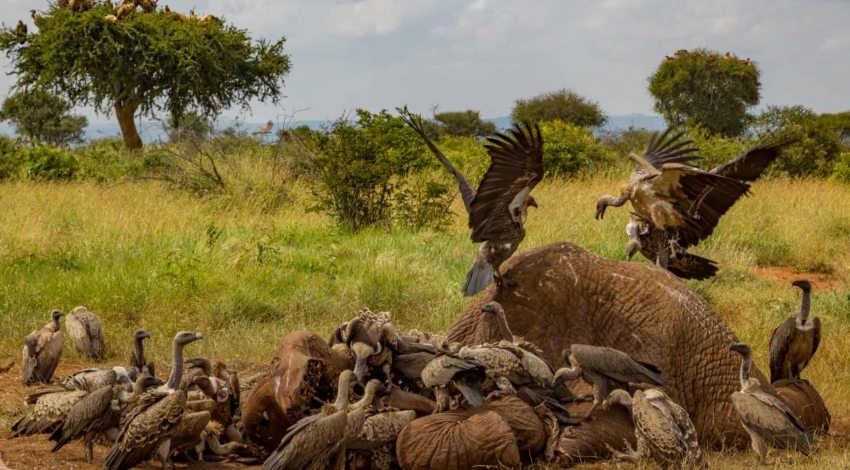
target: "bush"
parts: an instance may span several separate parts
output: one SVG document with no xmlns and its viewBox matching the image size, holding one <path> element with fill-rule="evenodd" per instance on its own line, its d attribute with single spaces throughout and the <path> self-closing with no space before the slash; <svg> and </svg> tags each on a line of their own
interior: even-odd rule
<svg viewBox="0 0 850 470">
<path fill-rule="evenodd" d="M 116 137 L 91 140 L 88 144 L 73 149 L 79 164 L 79 171 L 76 178 L 83 179 L 88 179 L 100 182 L 119 180 L 123 178 L 136 178 L 143 175 L 146 167 L 151 164 L 150 160 L 137 153 L 132 153 L 125 150 L 123 139 Z"/>
<path fill-rule="evenodd" d="M 542 134 L 544 141 L 544 166 L 548 176 L 575 176 L 583 172 L 604 170 L 614 164 L 615 160 L 614 155 L 597 141 L 590 130 L 584 129 L 574 124 L 557 120 L 540 124 Z"/>
<path fill-rule="evenodd" d="M 643 155 L 654 132 L 646 129 L 630 127 L 626 130 L 607 130 L 601 133 L 599 140 L 602 146 L 622 159 L 626 159 L 629 153 L 634 153 L 639 155 Z"/>
<path fill-rule="evenodd" d="M 581 127 L 598 127 L 604 124 L 607 119 L 598 103 L 591 101 L 576 93 L 566 89 L 543 94 L 526 100 L 522 99 L 517 100 L 510 116 L 514 122 L 527 122 L 533 124 L 541 122 L 559 120 L 567 123 L 571 123 Z"/>
<path fill-rule="evenodd" d="M 18 144 L 12 139 L 4 135 L 0 135 L 0 181 L 17 177 L 22 164 L 18 150 Z"/>
<path fill-rule="evenodd" d="M 844 151 L 841 155 L 835 165 L 833 173 L 831 179 L 845 183 L 850 183 L 850 151 Z"/>
<path fill-rule="evenodd" d="M 491 122 L 486 122 L 481 119 L 479 111 L 469 110 L 464 111 L 435 113 L 433 118 L 439 125 L 441 133 L 445 135 L 457 137 L 475 137 L 486 136 L 494 134 L 497 130 L 495 124 Z"/>
<path fill-rule="evenodd" d="M 25 168 L 25 178 L 30 180 L 39 181 L 67 181 L 73 179 L 79 168 L 79 163 L 76 158 L 70 151 L 54 147 L 46 146 L 38 146 L 36 147 L 23 147 L 19 149 L 19 153 L 24 161 Z"/>
<path fill-rule="evenodd" d="M 333 126 L 315 139 L 316 152 L 309 162 L 310 171 L 314 176 L 313 192 L 319 202 L 312 208 L 327 212 L 339 226 L 355 231 L 371 226 L 390 227 L 394 221 L 413 226 L 440 226 L 446 222 L 448 211 L 434 211 L 434 204 L 448 205 L 448 190 L 438 190 L 439 183 L 428 180 L 427 170 L 435 168 L 437 161 L 427 155 L 422 140 L 397 117 L 390 116 L 385 110 L 378 114 L 357 109 L 358 122 L 355 126 L 344 119 L 338 120 Z"/>
<path fill-rule="evenodd" d="M 719 134 L 711 135 L 707 129 L 700 127 L 689 128 L 685 137 L 694 141 L 693 146 L 700 150 L 696 153 L 703 158 L 692 163 L 706 170 L 714 168 L 736 157 L 751 147 L 753 143 L 750 139 L 744 138 L 737 139 L 723 136 Z"/>
</svg>

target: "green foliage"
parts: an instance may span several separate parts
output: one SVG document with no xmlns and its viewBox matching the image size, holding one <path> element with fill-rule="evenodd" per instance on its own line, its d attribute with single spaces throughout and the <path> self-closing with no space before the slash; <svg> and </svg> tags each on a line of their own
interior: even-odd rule
<svg viewBox="0 0 850 470">
<path fill-rule="evenodd" d="M 532 124 L 541 122 L 558 120 L 582 127 L 600 127 L 608 120 L 598 103 L 592 101 L 570 90 L 563 89 L 558 91 L 542 94 L 529 99 L 521 99 L 517 100 L 510 116 L 514 122 L 527 122 Z"/>
<path fill-rule="evenodd" d="M 52 4 L 41 17 L 38 32 L 21 41 L 13 28 L 0 29 L 0 50 L 5 51 L 18 78 L 17 86 L 48 89 L 78 105 L 91 105 L 99 112 L 116 113 L 128 149 L 139 149 L 142 144 L 133 120 L 137 112 L 150 116 L 158 109 L 179 120 L 189 110 L 197 110 L 202 116 L 211 116 L 234 106 L 246 106 L 254 100 L 278 102 L 284 78 L 290 68 L 289 57 L 283 53 L 284 39 L 273 42 L 262 39 L 253 43 L 247 32 L 221 22 L 176 21 L 162 11 L 148 13 L 134 12 L 116 23 L 103 18 L 114 11 L 109 5 L 101 4 L 81 14 Z"/>
<path fill-rule="evenodd" d="M 819 117 L 823 124 L 832 129 L 837 135 L 839 140 L 845 147 L 850 148 L 850 111 L 833 114 L 821 114 Z"/>
<path fill-rule="evenodd" d="M 19 157 L 24 161 L 24 174 L 26 179 L 37 181 L 68 181 L 74 178 L 79 169 L 79 163 L 74 154 L 67 150 L 55 147 L 45 146 L 39 146 L 35 147 L 23 147 L 19 149 Z"/>
<path fill-rule="evenodd" d="M 833 179 L 844 183 L 850 183 L 850 151 L 843 151 L 835 165 L 835 167 L 832 176 Z"/>
<path fill-rule="evenodd" d="M 655 72 L 649 77 L 649 91 L 655 101 L 654 110 L 664 117 L 668 124 L 672 125 L 704 128 L 711 134 L 735 137 L 743 133 L 747 126 L 748 110 L 759 103 L 760 97 L 760 72 L 754 61 L 740 61 L 735 55 L 725 59 L 714 51 L 700 49 L 691 54 L 681 53 L 671 60 L 662 61 Z"/>
<path fill-rule="evenodd" d="M 575 176 L 582 172 L 586 172 L 602 170 L 614 163 L 614 155 L 599 143 L 594 137 L 591 131 L 570 123 L 557 120 L 555 121 L 544 122 L 540 125 L 544 143 L 544 165 L 547 175 L 554 176 Z"/>
<path fill-rule="evenodd" d="M 99 182 L 115 181 L 123 179 L 131 179 L 141 177 L 144 173 L 146 168 L 154 164 L 153 154 L 141 155 L 137 153 L 126 151 L 122 138 L 112 137 L 110 138 L 96 139 L 83 146 L 76 147 L 73 151 L 79 163 L 79 172 L 75 174 L 78 179 L 93 180 Z"/>
<path fill-rule="evenodd" d="M 771 170 L 770 174 L 783 174 L 796 177 L 825 177 L 830 175 L 841 154 L 842 147 L 835 131 L 812 111 L 802 106 L 770 106 L 761 114 L 754 119 L 751 129 L 759 140 L 768 138 L 786 140 L 791 142 Z"/>
<path fill-rule="evenodd" d="M 623 159 L 627 157 L 629 153 L 634 153 L 640 155 L 645 151 L 650 139 L 655 132 L 646 129 L 630 127 L 628 129 L 613 131 L 607 130 L 602 133 L 599 138 L 600 143 L 607 149 Z"/>
<path fill-rule="evenodd" d="M 165 129 L 170 141 L 177 142 L 187 139 L 206 139 L 214 130 L 212 124 L 209 119 L 196 113 L 191 112 L 183 115 L 179 120 L 174 116 L 169 117 Z"/>
<path fill-rule="evenodd" d="M 434 113 L 434 120 L 439 124 L 439 132 L 442 134 L 455 137 L 476 137 L 492 135 L 497 131 L 496 126 L 491 122 L 486 122 L 481 119 L 479 111 L 470 110 L 464 111 Z"/>
<path fill-rule="evenodd" d="M 703 158 L 693 163 L 706 170 L 716 167 L 734 158 L 753 146 L 754 142 L 750 139 L 742 138 L 733 138 L 711 133 L 706 129 L 701 127 L 695 127 L 687 130 L 686 138 L 694 140 L 692 145 L 700 150 L 698 154 Z M 775 164 L 769 167 L 768 172 Z"/>
<path fill-rule="evenodd" d="M 448 211 L 435 211 L 437 205 L 447 206 L 448 192 L 435 182 L 429 180 L 426 170 L 436 167 L 433 159 L 427 158 L 422 140 L 397 117 L 390 116 L 385 110 L 378 114 L 357 109 L 357 125 L 341 119 L 325 132 L 318 135 L 314 142 L 316 154 L 309 160 L 309 171 L 314 177 L 313 192 L 318 200 L 316 208 L 329 214 L 338 225 L 356 232 L 370 226 L 390 227 L 394 220 L 412 226 L 438 226 L 445 222 Z"/>
<path fill-rule="evenodd" d="M 17 177 L 21 166 L 21 161 L 19 157 L 17 143 L 12 139 L 4 135 L 0 135 L 0 181 L 11 179 Z"/>
<path fill-rule="evenodd" d="M 86 117 L 69 114 L 72 107 L 70 103 L 48 91 L 37 89 L 19 91 L 7 97 L 0 108 L 0 121 L 10 121 L 15 128 L 17 134 L 27 139 L 33 144 L 42 143 L 59 146 L 82 142 L 84 138 L 84 129 L 88 122 Z"/>
</svg>

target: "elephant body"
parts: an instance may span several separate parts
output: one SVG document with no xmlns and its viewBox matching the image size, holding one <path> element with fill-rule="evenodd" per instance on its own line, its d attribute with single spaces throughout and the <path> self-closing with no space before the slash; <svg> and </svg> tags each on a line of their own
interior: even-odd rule
<svg viewBox="0 0 850 470">
<path fill-rule="evenodd" d="M 569 243 L 558 243 L 525 251 L 507 262 L 502 270 L 509 282 L 500 288 L 494 285 L 473 301 L 448 331 L 449 340 L 471 345 L 482 317 L 481 306 L 492 300 L 500 302 L 504 309 L 511 331 L 542 348 L 546 360 L 557 367 L 563 365 L 559 352 L 575 343 L 612 347 L 627 353 L 637 360 L 655 364 L 670 381 L 663 391 L 688 411 L 695 425 L 701 443 L 714 447 L 749 442 L 731 403 L 731 393 L 740 389 L 739 372 L 741 358 L 728 348 L 737 338 L 703 298 L 669 272 L 651 264 L 618 261 L 595 255 Z M 625 414 L 600 413 L 599 419 L 570 429 L 562 436 L 562 452 L 567 454 L 608 456 L 599 436 L 634 438 Z M 810 387 L 809 396 L 823 412 L 802 416 L 808 427 L 826 429 L 829 417 L 816 391 Z M 571 386 L 576 392 L 587 393 L 590 387 L 576 380 Z M 789 404 L 799 417 L 804 402 L 797 400 Z M 764 384 L 770 382 L 755 367 L 752 374 Z M 766 392 L 779 396 L 773 387 L 763 386 Z"/>
</svg>

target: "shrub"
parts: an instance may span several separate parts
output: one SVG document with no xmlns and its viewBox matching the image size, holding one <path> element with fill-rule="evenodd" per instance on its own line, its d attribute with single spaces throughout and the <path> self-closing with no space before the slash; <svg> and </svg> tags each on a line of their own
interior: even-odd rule
<svg viewBox="0 0 850 470">
<path fill-rule="evenodd" d="M 540 125 L 544 143 L 544 166 L 548 176 L 575 176 L 582 172 L 603 170 L 612 165 L 615 160 L 613 154 L 596 141 L 591 131 L 570 123 L 557 120 L 550 122 L 545 122 Z"/>
<path fill-rule="evenodd" d="M 607 130 L 601 133 L 599 140 L 603 147 L 624 159 L 631 153 L 642 155 L 646 149 L 648 143 L 654 132 L 646 129 L 630 127 L 625 130 Z"/>
<path fill-rule="evenodd" d="M 477 137 L 491 135 L 495 133 L 497 129 L 494 123 L 483 121 L 480 117 L 480 111 L 470 110 L 464 111 L 435 113 L 434 118 L 442 134 L 457 137 Z"/>
<path fill-rule="evenodd" d="M 801 105 L 783 107 L 769 106 L 766 111 L 754 119 L 751 129 L 758 140 L 769 139 L 783 139 L 791 142 L 776 163 L 768 170 L 768 174 L 784 174 L 790 176 L 803 177 L 808 176 L 825 177 L 831 175 L 842 150 L 838 134 L 812 111 Z"/>
<path fill-rule="evenodd" d="M 558 91 L 547 93 L 528 99 L 521 99 L 517 100 L 510 116 L 514 122 L 528 122 L 532 124 L 541 122 L 558 120 L 582 127 L 597 127 L 603 125 L 607 119 L 598 103 L 592 101 L 570 90 L 564 89 Z"/>
<path fill-rule="evenodd" d="M 717 134 L 710 134 L 708 130 L 702 127 L 693 127 L 688 130 L 685 137 L 694 141 L 693 146 L 699 149 L 698 155 L 702 156 L 702 160 L 697 160 L 694 164 L 706 170 L 716 167 L 728 161 L 742 153 L 752 146 L 753 142 L 749 139 L 743 138 L 736 139 Z"/>
<path fill-rule="evenodd" d="M 845 183 L 850 183 L 850 151 L 844 151 L 841 155 L 835 165 L 833 173 L 831 179 Z"/>
<path fill-rule="evenodd" d="M 36 147 L 22 147 L 19 152 L 25 163 L 25 175 L 26 179 L 37 181 L 67 181 L 73 179 L 79 169 L 79 163 L 76 158 L 70 151 L 54 147 L 46 146 L 38 146 Z"/>
<path fill-rule="evenodd" d="M 17 177 L 20 170 L 22 162 L 19 154 L 17 142 L 7 136 L 0 135 L 0 181 Z"/>
<path fill-rule="evenodd" d="M 134 178 L 142 176 L 145 170 L 146 164 L 150 164 L 149 160 L 137 153 L 133 153 L 125 151 L 123 139 L 116 137 L 91 140 L 88 144 L 73 149 L 79 164 L 79 171 L 76 178 L 94 180 L 100 182 L 118 180 L 124 178 Z"/>
<path fill-rule="evenodd" d="M 309 162 L 310 171 L 314 176 L 313 192 L 319 202 L 312 208 L 328 213 L 338 225 L 357 232 L 369 226 L 391 227 L 393 221 L 416 226 L 441 225 L 447 216 L 446 211 L 441 214 L 433 210 L 433 204 L 448 204 L 448 191 L 443 192 L 436 190 L 438 183 L 432 181 L 429 187 L 427 170 L 435 167 L 435 160 L 426 156 L 423 142 L 400 118 L 391 116 L 385 110 L 378 114 L 357 109 L 358 122 L 355 126 L 344 119 L 337 120 L 333 126 L 315 139 L 316 152 Z M 419 201 L 416 208 L 411 206 L 414 200 Z M 424 192 L 415 188 L 427 188 Z"/>
</svg>

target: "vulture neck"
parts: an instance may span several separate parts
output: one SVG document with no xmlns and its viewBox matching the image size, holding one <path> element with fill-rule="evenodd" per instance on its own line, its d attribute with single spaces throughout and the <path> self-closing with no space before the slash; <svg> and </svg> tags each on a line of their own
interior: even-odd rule
<svg viewBox="0 0 850 470">
<path fill-rule="evenodd" d="M 348 381 L 340 381 L 339 387 L 334 405 L 335 408 L 339 411 L 344 410 L 348 402 L 348 399 L 350 384 Z"/>
<path fill-rule="evenodd" d="M 740 371 L 740 379 L 742 390 L 746 387 L 747 380 L 750 378 L 750 372 L 752 363 L 751 354 L 747 354 L 742 356 L 743 358 Z"/>
<path fill-rule="evenodd" d="M 800 309 L 798 313 L 800 319 L 804 326 L 809 316 L 811 304 L 811 290 L 803 290 L 803 292 Z"/>
<path fill-rule="evenodd" d="M 172 369 L 167 384 L 169 390 L 172 391 L 176 390 L 181 381 L 182 377 L 184 364 L 183 363 L 183 345 L 175 341 L 173 345 L 172 360 Z"/>
<path fill-rule="evenodd" d="M 352 410 L 364 408 L 372 403 L 374 399 L 378 382 L 374 382 L 370 381 L 367 385 L 365 389 L 363 397 L 357 402 L 353 404 L 348 408 Z"/>
<path fill-rule="evenodd" d="M 54 317 L 56 318 L 52 318 L 52 326 L 54 333 L 60 331 L 60 326 L 59 317 Z"/>
<path fill-rule="evenodd" d="M 500 312 L 502 313 L 496 314 L 498 324 L 500 332 L 504 340 L 511 342 L 514 342 L 514 338 L 512 333 L 508 325 L 504 312 Z"/>
<path fill-rule="evenodd" d="M 145 362 L 144 353 L 143 338 L 136 338 L 134 347 L 135 361 L 135 365 L 140 371 L 146 365 Z"/>
</svg>

